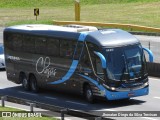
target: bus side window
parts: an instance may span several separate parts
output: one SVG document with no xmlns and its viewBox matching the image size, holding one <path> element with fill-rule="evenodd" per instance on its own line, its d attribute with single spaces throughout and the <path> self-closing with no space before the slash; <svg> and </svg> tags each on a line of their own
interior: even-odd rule
<svg viewBox="0 0 160 120">
<path fill-rule="evenodd" d="M 84 47 L 80 60 L 79 64 L 80 68 L 79 68 L 82 73 L 84 73 L 89 74 L 93 72 L 92 69 L 91 64 L 88 53 L 87 54 L 87 50 L 85 46 Z"/>
<path fill-rule="evenodd" d="M 96 56 L 96 74 L 100 77 L 104 79 L 104 74 L 101 62 L 100 58 L 97 58 Z"/>
<path fill-rule="evenodd" d="M 13 50 L 13 43 L 12 34 L 10 33 L 5 33 L 8 34 L 4 36 L 6 36 L 5 42 L 4 40 L 5 45 L 8 49 Z"/>
<path fill-rule="evenodd" d="M 24 35 L 23 44 L 23 51 L 25 52 L 34 53 L 35 51 L 35 42 L 34 38 L 26 35 L 25 37 Z"/>
<path fill-rule="evenodd" d="M 16 51 L 21 51 L 22 49 L 22 44 L 23 36 L 18 34 L 14 34 L 12 35 L 13 45 L 13 49 Z"/>
<path fill-rule="evenodd" d="M 80 57 L 82 53 L 81 54 L 83 47 L 83 42 L 78 42 L 78 43 L 75 48 L 76 50 L 74 54 L 74 59 L 79 60 Z"/>
<path fill-rule="evenodd" d="M 35 40 L 35 52 L 38 54 L 46 54 L 46 42 L 47 44 L 46 38 L 40 37 L 36 37 Z"/>
<path fill-rule="evenodd" d="M 60 56 L 66 58 L 72 58 L 73 56 L 74 51 L 76 43 L 76 42 L 69 40 L 71 41 L 67 40 L 61 40 L 60 43 Z"/>
<path fill-rule="evenodd" d="M 91 43 L 88 43 L 88 48 L 90 52 L 91 57 L 94 69 L 97 75 L 103 79 L 104 79 L 104 73 L 101 62 L 100 58 L 94 53 L 94 51 L 98 51 L 96 52 L 100 51 L 98 46 L 95 45 Z"/>
<path fill-rule="evenodd" d="M 48 40 L 47 38 L 47 55 L 55 56 L 59 56 L 60 52 L 59 41 L 58 39 L 49 38 Z"/>
</svg>

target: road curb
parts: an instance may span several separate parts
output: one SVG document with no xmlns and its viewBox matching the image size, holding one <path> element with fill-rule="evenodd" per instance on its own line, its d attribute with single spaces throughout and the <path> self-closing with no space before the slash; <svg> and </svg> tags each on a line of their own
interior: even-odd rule
<svg viewBox="0 0 160 120">
<path fill-rule="evenodd" d="M 153 33 L 143 32 L 139 32 L 129 31 L 130 33 L 136 35 L 140 35 L 153 36 L 160 36 L 160 33 Z"/>
</svg>

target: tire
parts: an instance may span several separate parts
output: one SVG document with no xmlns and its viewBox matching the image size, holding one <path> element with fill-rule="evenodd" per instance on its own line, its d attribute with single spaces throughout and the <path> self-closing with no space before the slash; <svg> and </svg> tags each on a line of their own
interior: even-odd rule
<svg viewBox="0 0 160 120">
<path fill-rule="evenodd" d="M 94 98 L 92 90 L 90 86 L 88 85 L 85 86 L 85 92 L 84 90 L 85 94 L 84 92 L 85 96 L 85 97 L 88 102 L 93 104 L 94 102 Z"/>
<path fill-rule="evenodd" d="M 30 83 L 25 74 L 20 74 L 20 79 L 22 82 L 22 86 L 24 90 L 29 91 L 30 89 Z"/>
<path fill-rule="evenodd" d="M 39 90 L 39 86 L 38 88 L 36 77 L 33 75 L 31 75 L 30 78 L 30 84 L 32 92 L 37 93 Z"/>
</svg>

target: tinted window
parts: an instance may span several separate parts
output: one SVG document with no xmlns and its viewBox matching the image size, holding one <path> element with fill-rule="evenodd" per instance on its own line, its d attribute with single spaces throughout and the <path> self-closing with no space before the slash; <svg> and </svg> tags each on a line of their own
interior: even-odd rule
<svg viewBox="0 0 160 120">
<path fill-rule="evenodd" d="M 47 41 L 47 55 L 59 56 L 60 49 L 59 44 L 59 40 L 51 38 L 48 38 Z"/>
<path fill-rule="evenodd" d="M 86 73 L 92 73 L 92 69 L 91 64 L 87 50 L 85 46 L 84 45 L 83 51 L 81 56 L 79 65 L 81 69 L 80 68 L 81 72 Z"/>
<path fill-rule="evenodd" d="M 35 42 L 34 37 L 31 37 L 26 35 L 25 37 L 24 35 L 23 44 L 23 48 L 24 52 L 28 52 L 33 53 L 35 52 Z"/>
<path fill-rule="evenodd" d="M 21 51 L 22 47 L 22 44 L 23 36 L 19 34 L 14 34 L 12 35 L 13 49 L 16 51 Z"/>
<path fill-rule="evenodd" d="M 13 49 L 12 34 L 7 34 L 7 36 L 4 42 L 6 47 L 9 49 Z"/>
<path fill-rule="evenodd" d="M 74 54 L 74 59 L 79 60 L 83 49 L 83 42 L 78 42 L 76 46 L 76 50 Z"/>
<path fill-rule="evenodd" d="M 46 45 L 47 43 L 46 38 L 40 37 L 35 37 L 35 50 L 37 54 L 45 54 L 47 49 L 46 48 L 47 46 Z"/>
<path fill-rule="evenodd" d="M 70 41 L 65 40 L 61 40 L 60 43 L 60 56 L 63 57 L 68 58 L 72 58 L 73 57 L 74 49 L 75 51 L 76 42 L 70 40 Z"/>
</svg>

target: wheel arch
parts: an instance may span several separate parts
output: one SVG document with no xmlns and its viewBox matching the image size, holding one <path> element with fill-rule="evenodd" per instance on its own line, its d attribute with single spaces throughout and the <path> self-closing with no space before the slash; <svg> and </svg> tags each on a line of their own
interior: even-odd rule
<svg viewBox="0 0 160 120">
<path fill-rule="evenodd" d="M 86 86 L 90 86 L 91 85 L 87 82 L 84 82 L 83 85 L 83 95 L 85 95 L 85 90 Z"/>
<path fill-rule="evenodd" d="M 21 71 L 19 73 L 19 81 L 18 82 L 19 84 L 23 82 L 22 81 L 21 76 L 25 76 L 27 79 L 28 81 L 28 78 L 25 72 Z"/>
</svg>

